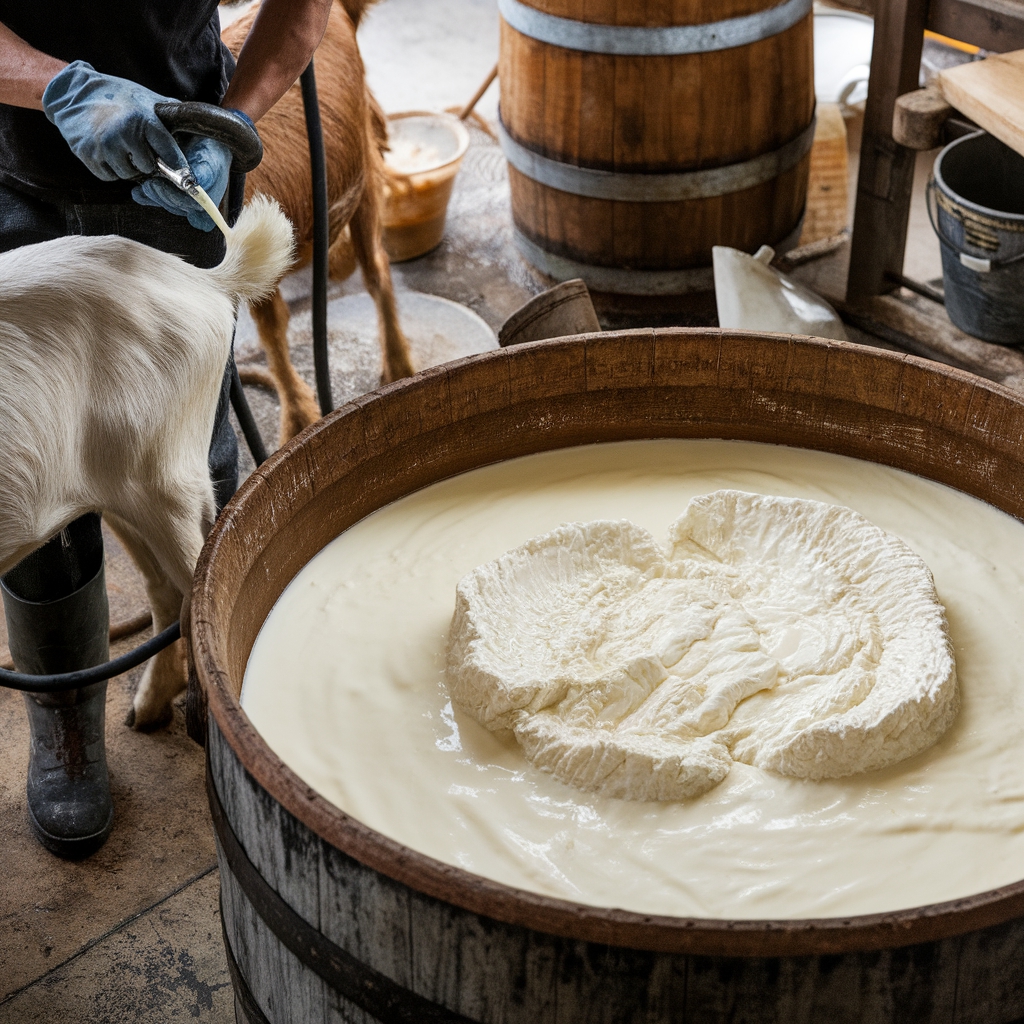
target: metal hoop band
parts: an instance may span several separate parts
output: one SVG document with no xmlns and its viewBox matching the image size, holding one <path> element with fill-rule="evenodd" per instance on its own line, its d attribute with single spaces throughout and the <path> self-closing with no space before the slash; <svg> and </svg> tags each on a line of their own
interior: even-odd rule
<svg viewBox="0 0 1024 1024">
<path fill-rule="evenodd" d="M 506 159 L 517 170 L 535 182 L 572 194 L 597 199 L 632 202 L 669 202 L 716 197 L 750 188 L 776 178 L 796 166 L 810 150 L 813 144 L 816 118 L 799 134 L 781 147 L 743 162 L 695 171 L 672 173 L 640 173 L 614 172 L 568 164 L 545 157 L 516 142 L 508 133 L 499 117 L 498 126 L 499 140 Z"/>
<path fill-rule="evenodd" d="M 536 268 L 548 276 L 560 281 L 580 278 L 594 291 L 616 294 L 645 296 L 698 294 L 712 291 L 714 287 L 713 267 L 702 267 L 679 270 L 638 270 L 598 266 L 579 262 L 546 251 L 518 230 L 513 229 L 514 242 L 523 257 Z M 796 246 L 803 227 L 803 215 L 794 230 L 773 246 L 780 254 Z"/>
<path fill-rule="evenodd" d="M 812 0 L 787 0 L 776 6 L 748 15 L 705 24 L 654 27 L 605 25 L 578 21 L 548 14 L 517 0 L 498 0 L 499 11 L 507 24 L 520 33 L 541 42 L 572 50 L 628 56 L 672 56 L 720 50 L 746 45 L 777 35 L 795 25 L 812 11 Z"/>
<path fill-rule="evenodd" d="M 590 289 L 601 292 L 637 295 L 680 295 L 707 292 L 713 290 L 713 271 L 711 267 L 677 270 L 655 271 L 602 267 L 583 263 L 545 251 L 516 228 L 513 241 L 526 260 L 543 273 L 560 281 L 582 278 Z"/>
</svg>

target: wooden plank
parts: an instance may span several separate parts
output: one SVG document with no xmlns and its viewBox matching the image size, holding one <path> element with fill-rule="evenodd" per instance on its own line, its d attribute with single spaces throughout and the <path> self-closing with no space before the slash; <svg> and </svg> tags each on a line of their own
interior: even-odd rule
<svg viewBox="0 0 1024 1024">
<path fill-rule="evenodd" d="M 1024 3 L 1019 0 L 932 0 L 930 5 L 927 26 L 932 31 L 999 53 L 1024 48 Z"/>
<path fill-rule="evenodd" d="M 947 69 L 938 74 L 938 87 L 946 101 L 1017 152 L 1024 155 L 1024 49 Z"/>
<path fill-rule="evenodd" d="M 897 295 L 878 296 L 853 304 L 842 304 L 840 311 L 849 322 L 910 352 L 965 369 L 1019 391 L 1024 391 L 1024 354 L 1018 349 L 985 342 L 964 333 L 951 324 L 942 306 L 902 289 Z"/>
<path fill-rule="evenodd" d="M 928 150 L 940 145 L 946 121 L 952 112 L 952 108 L 937 87 L 932 86 L 916 90 L 898 97 L 895 106 L 892 131 L 894 139 L 901 145 L 919 151 Z"/>
<path fill-rule="evenodd" d="M 908 352 L 967 370 L 1016 390 L 1024 390 L 1024 353 L 1020 349 L 985 342 L 966 334 L 951 323 L 942 305 L 899 287 L 891 295 L 871 297 L 850 303 L 842 293 L 850 254 L 850 245 L 844 244 L 823 258 L 794 267 L 786 266 L 785 256 L 779 262 L 780 268 L 795 280 L 816 292 L 836 308 L 845 321 L 875 337 Z"/>
<path fill-rule="evenodd" d="M 876 18 L 868 95 L 862 139 L 847 295 L 851 302 L 892 290 L 886 275 L 902 273 L 916 152 L 898 144 L 891 135 L 896 98 L 917 88 L 928 0 L 891 0 L 880 7 Z"/>
<path fill-rule="evenodd" d="M 1024 47 L 1024 15 L 1021 0 L 931 0 L 928 13 L 927 28 L 941 35 L 967 42 L 987 50 L 999 53 Z M 856 11 L 874 16 L 882 0 L 829 0 L 828 6 Z"/>
<path fill-rule="evenodd" d="M 811 153 L 805 218 L 800 241 L 802 245 L 837 235 L 848 226 L 848 177 L 847 135 L 844 121 L 838 104 L 819 102 L 813 147 Z"/>
</svg>

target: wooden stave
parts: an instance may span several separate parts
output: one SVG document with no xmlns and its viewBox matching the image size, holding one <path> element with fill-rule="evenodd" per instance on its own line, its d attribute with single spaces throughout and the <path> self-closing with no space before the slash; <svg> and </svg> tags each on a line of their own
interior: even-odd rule
<svg viewBox="0 0 1024 1024">
<path fill-rule="evenodd" d="M 1010 391 L 957 370 L 907 356 L 863 350 L 843 343 L 718 331 L 677 329 L 592 336 L 570 341 L 537 343 L 442 367 L 358 400 L 306 431 L 253 475 L 212 532 L 197 572 L 192 621 L 199 675 L 207 688 L 213 720 L 252 777 L 303 826 L 373 870 L 426 895 L 496 921 L 569 939 L 674 954 L 727 958 L 858 955 L 889 947 L 917 946 L 974 932 L 979 942 L 995 928 L 1017 934 L 1024 909 L 1024 883 L 945 904 L 886 915 L 815 922 L 717 922 L 668 919 L 595 909 L 512 890 L 416 854 L 355 822 L 310 790 L 267 749 L 238 705 L 229 673 L 239 680 L 252 642 L 277 594 L 265 589 L 272 562 L 281 588 L 323 542 L 386 501 L 437 478 L 438 457 L 452 471 L 530 450 L 629 436 L 716 436 L 797 443 L 895 464 L 955 486 L 973 482 L 972 492 L 1020 518 L 1024 516 L 1020 445 L 1024 437 L 1024 406 Z M 332 473 L 347 465 L 358 494 L 342 516 L 338 510 L 339 484 L 323 488 L 316 517 L 293 509 L 310 496 L 310 466 L 333 463 Z M 398 486 L 388 481 L 411 443 L 421 457 Z M 675 403 L 685 395 L 688 410 L 701 403 L 726 412 L 716 420 L 695 420 Z M 639 393 L 660 399 L 661 417 L 634 418 Z M 929 471 L 929 452 L 935 447 L 958 458 Z M 581 426 L 589 402 L 602 412 L 599 428 Z M 307 544 L 301 555 L 281 538 L 285 527 Z M 240 603 L 225 580 L 244 580 L 248 600 Z M 468 446 L 483 434 L 483 451 L 466 462 Z M 661 386 L 684 378 L 689 386 L 662 393 Z M 607 420 L 610 413 L 631 418 L 628 429 Z M 228 607 L 229 651 L 219 625 Z M 270 541 L 265 551 L 255 549 L 261 531 Z M 536 420 L 546 413 L 548 426 L 538 434 Z M 471 418 L 452 421 L 453 408 Z M 730 406 L 730 392 L 747 398 Z M 900 429 L 912 442 L 900 447 Z M 219 578 L 208 572 L 216 559 Z M 788 398 L 777 389 L 788 381 Z"/>
<path fill-rule="evenodd" d="M 786 31 L 745 47 L 681 56 L 614 56 L 563 49 L 528 38 L 502 22 L 499 62 L 502 124 L 519 144 L 553 160 L 610 171 L 666 173 L 701 169 L 745 161 L 783 146 L 810 125 L 814 113 L 812 16 L 808 16 Z M 701 83 L 714 82 L 715 109 L 694 106 L 693 97 L 702 98 Z M 762 68 L 788 70 L 767 74 L 759 91 L 746 87 Z M 618 93 L 620 88 L 634 98 L 639 91 L 642 101 L 625 108 Z M 709 139 L 700 128 L 710 121 L 719 134 Z M 543 81 L 544 88 L 529 89 L 529 83 Z"/>
<path fill-rule="evenodd" d="M 795 167 L 774 179 L 747 189 L 718 197 L 666 203 L 630 203 L 571 195 L 527 178 L 513 167 L 508 168 L 514 226 L 544 251 L 593 266 L 655 271 L 710 267 L 712 245 L 724 245 L 750 252 L 762 244 L 776 245 L 792 233 L 803 215 L 811 156 L 809 152 Z"/>
</svg>

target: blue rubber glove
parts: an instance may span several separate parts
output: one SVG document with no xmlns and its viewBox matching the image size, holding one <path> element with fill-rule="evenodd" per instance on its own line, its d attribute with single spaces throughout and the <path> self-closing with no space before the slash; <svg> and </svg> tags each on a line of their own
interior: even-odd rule
<svg viewBox="0 0 1024 1024">
<path fill-rule="evenodd" d="M 199 185 L 205 190 L 215 204 L 219 206 L 228 185 L 232 155 L 227 146 L 220 142 L 203 136 L 191 136 L 184 146 L 184 156 Z M 142 205 L 161 207 L 172 213 L 185 216 L 193 227 L 206 231 L 212 230 L 215 225 L 211 218 L 193 198 L 162 177 L 156 175 L 132 189 L 132 198 Z"/>
<path fill-rule="evenodd" d="M 101 74 L 86 62 L 77 61 L 68 65 L 49 82 L 43 94 L 43 108 L 47 117 L 58 129 L 78 158 L 101 180 L 131 179 L 155 173 L 157 156 L 174 169 L 184 166 L 185 159 L 179 147 L 155 113 L 154 106 L 167 98 L 128 80 Z"/>
</svg>

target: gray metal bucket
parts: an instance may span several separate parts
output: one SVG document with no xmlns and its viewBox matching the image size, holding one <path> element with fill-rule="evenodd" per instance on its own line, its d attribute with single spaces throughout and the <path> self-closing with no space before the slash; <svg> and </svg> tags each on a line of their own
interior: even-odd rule
<svg viewBox="0 0 1024 1024">
<path fill-rule="evenodd" d="M 951 321 L 963 331 L 986 341 L 1014 345 L 1024 343 L 1024 158 L 988 133 L 980 132 L 962 137 L 947 145 L 936 158 L 927 196 L 931 221 L 941 243 L 946 308 Z"/>
</svg>

